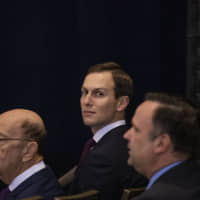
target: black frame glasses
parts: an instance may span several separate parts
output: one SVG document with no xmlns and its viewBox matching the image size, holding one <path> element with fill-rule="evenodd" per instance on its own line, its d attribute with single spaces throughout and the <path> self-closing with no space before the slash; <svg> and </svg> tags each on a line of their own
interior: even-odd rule
<svg viewBox="0 0 200 200">
<path fill-rule="evenodd" d="M 0 138 L 0 141 L 10 141 L 14 140 L 25 141 L 35 141 L 33 139 L 23 138 L 12 138 L 7 137 L 3 138 Z"/>
</svg>

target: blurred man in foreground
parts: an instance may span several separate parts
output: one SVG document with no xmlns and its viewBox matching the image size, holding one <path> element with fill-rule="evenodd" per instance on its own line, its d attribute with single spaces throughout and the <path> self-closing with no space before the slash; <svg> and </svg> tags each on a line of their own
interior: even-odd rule
<svg viewBox="0 0 200 200">
<path fill-rule="evenodd" d="M 20 200 L 23 198 L 39 195 L 43 196 L 47 200 L 53 200 L 53 196 L 59 196 L 63 194 L 63 192 L 59 185 L 55 176 L 51 169 L 44 163 L 43 158 L 43 146 L 46 136 L 46 132 L 45 127 L 43 121 L 38 114 L 32 111 L 23 109 L 14 109 L 3 113 L 0 116 L 0 179 L 6 184 L 8 184 L 8 188 L 5 188 L 0 194 L 0 199 L 9 200 Z"/>
</svg>

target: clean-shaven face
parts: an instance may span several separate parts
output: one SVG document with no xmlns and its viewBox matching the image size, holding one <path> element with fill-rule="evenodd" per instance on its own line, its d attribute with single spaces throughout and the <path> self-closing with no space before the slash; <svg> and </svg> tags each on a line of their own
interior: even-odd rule
<svg viewBox="0 0 200 200">
<path fill-rule="evenodd" d="M 9 184 L 11 180 L 17 176 L 21 171 L 22 165 L 23 165 L 22 160 L 24 144 L 25 143 L 24 141 L 16 140 L 0 140 L 0 179 L 7 184 Z M 11 132 L 9 121 L 5 119 L 6 120 L 2 119 L 0 121 L 0 139 L 11 138 L 22 138 L 21 134 L 17 131 L 17 128 L 13 126 L 13 130 Z"/>
<path fill-rule="evenodd" d="M 128 142 L 128 146 L 129 154 L 128 164 L 135 167 L 137 171 L 145 175 L 152 162 L 154 154 L 153 153 L 154 143 L 155 142 L 150 139 L 150 134 L 153 129 L 152 117 L 155 109 L 158 105 L 157 103 L 149 101 L 145 101 L 145 102 L 138 106 L 134 115 L 131 122 L 132 123 L 132 127 L 124 134 L 124 138 L 129 141 Z"/>
<path fill-rule="evenodd" d="M 114 83 L 111 72 L 93 72 L 95 73 L 91 73 L 86 76 L 81 89 L 81 93 L 82 93 L 80 101 L 83 121 L 85 125 L 89 126 L 92 129 L 93 133 L 100 129 L 106 125 L 116 121 L 117 115 L 117 105 L 118 101 L 115 97 L 114 90 Z"/>
</svg>

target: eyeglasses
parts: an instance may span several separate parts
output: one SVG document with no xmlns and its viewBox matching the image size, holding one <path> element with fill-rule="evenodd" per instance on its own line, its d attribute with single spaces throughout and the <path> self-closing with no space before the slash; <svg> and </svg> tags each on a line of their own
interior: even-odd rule
<svg viewBox="0 0 200 200">
<path fill-rule="evenodd" d="M 33 139 L 23 138 L 12 138 L 7 137 L 3 138 L 0 138 L 0 141 L 8 141 L 13 140 L 26 141 L 35 141 Z"/>
</svg>

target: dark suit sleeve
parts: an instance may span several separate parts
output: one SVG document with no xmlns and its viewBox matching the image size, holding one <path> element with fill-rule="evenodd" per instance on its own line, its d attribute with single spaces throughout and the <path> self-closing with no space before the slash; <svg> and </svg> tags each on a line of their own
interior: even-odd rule
<svg viewBox="0 0 200 200">
<path fill-rule="evenodd" d="M 48 167 L 47 167 L 36 173 L 30 177 L 22 183 L 12 192 L 11 192 L 6 200 L 19 200 L 33 196 L 39 195 L 43 196 L 45 200 L 53 200 L 55 196 L 60 196 L 64 194 L 52 170 Z"/>
</svg>

